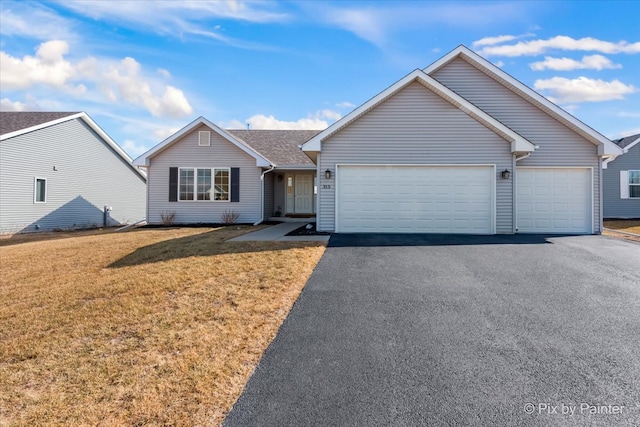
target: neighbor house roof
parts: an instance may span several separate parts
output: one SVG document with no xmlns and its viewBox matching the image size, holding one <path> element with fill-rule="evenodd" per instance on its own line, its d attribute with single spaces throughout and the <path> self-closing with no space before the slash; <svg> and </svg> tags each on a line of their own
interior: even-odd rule
<svg viewBox="0 0 640 427">
<path fill-rule="evenodd" d="M 421 70 L 417 69 L 412 72 L 363 104 L 304 144 L 302 150 L 309 152 L 316 152 L 321 151 L 321 142 L 339 131 L 401 90 L 414 82 L 418 82 L 453 105 L 458 109 L 494 132 L 510 143 L 512 152 L 532 152 L 537 148 L 534 144 L 454 92 Z"/>
<path fill-rule="evenodd" d="M 191 131 L 202 125 L 209 127 L 213 131 L 252 157 L 256 160 L 256 166 L 263 167 L 274 166 L 273 162 L 239 139 L 235 136 L 217 126 L 205 118 L 201 116 L 190 123 L 134 160 L 134 165 L 143 166 L 150 166 L 149 159 L 167 148 Z"/>
<path fill-rule="evenodd" d="M 119 156 L 132 167 L 133 170 L 146 180 L 146 174 L 141 170 L 133 166 L 131 157 L 114 141 L 84 112 L 0 112 L 0 141 L 1 141 L 68 121 L 79 119 L 85 123 Z"/>
<path fill-rule="evenodd" d="M 614 156 L 622 154 L 621 150 L 610 140 L 573 116 L 546 98 L 508 74 L 498 67 L 463 45 L 462 44 L 423 70 L 428 74 L 432 74 L 457 58 L 462 59 L 519 95 L 564 124 L 586 139 L 598 146 L 598 154 L 605 156 Z"/>
<path fill-rule="evenodd" d="M 637 135 L 634 135 L 618 139 L 613 141 L 615 143 L 620 147 L 626 152 L 631 148 L 637 144 L 640 143 L 640 134 L 635 134 Z"/>
<path fill-rule="evenodd" d="M 29 128 L 36 127 L 36 128 L 40 125 L 47 125 L 47 123 L 74 115 L 79 114 L 79 112 L 0 112 L 0 135 L 4 137 L 5 134 L 10 134 L 19 131 L 27 132 Z"/>
<path fill-rule="evenodd" d="M 315 168 L 315 165 L 305 153 L 300 150 L 299 146 L 319 133 L 319 130 L 226 130 L 230 133 L 275 163 L 277 167 L 302 168 Z"/>
</svg>

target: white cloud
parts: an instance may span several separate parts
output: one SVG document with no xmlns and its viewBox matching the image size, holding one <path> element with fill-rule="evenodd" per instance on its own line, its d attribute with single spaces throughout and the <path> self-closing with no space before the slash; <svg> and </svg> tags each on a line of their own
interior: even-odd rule
<svg viewBox="0 0 640 427">
<path fill-rule="evenodd" d="M 623 117 L 640 118 L 640 111 L 631 112 L 627 111 L 620 111 L 616 116 Z"/>
<path fill-rule="evenodd" d="M 162 76 L 167 79 L 171 78 L 171 75 L 169 71 L 165 69 L 161 68 L 158 68 L 156 72 Z"/>
<path fill-rule="evenodd" d="M 337 26 L 346 29 L 359 37 L 376 45 L 381 45 L 386 43 L 386 25 L 383 15 L 377 11 L 372 9 L 331 9 L 327 11 L 328 13 L 328 20 Z"/>
<path fill-rule="evenodd" d="M 339 120 L 342 117 L 340 113 L 334 111 L 332 110 L 326 109 L 321 111 L 316 114 L 317 117 L 320 117 L 335 121 Z"/>
<path fill-rule="evenodd" d="M 358 37 L 384 49 L 393 49 L 398 47 L 393 43 L 393 34 L 421 28 L 427 25 L 436 24 L 462 28 L 487 25 L 491 23 L 511 20 L 526 13 L 523 8 L 506 2 L 489 4 L 479 3 L 470 3 L 452 4 L 429 2 L 412 2 L 389 5 L 383 2 L 360 6 L 355 6 L 339 7 L 340 3 L 301 2 L 300 4 L 314 20 L 319 20 L 329 25 L 337 27 L 353 33 Z"/>
<path fill-rule="evenodd" d="M 511 57 L 522 56 L 533 56 L 542 54 L 550 50 L 587 51 L 595 51 L 610 54 L 624 53 L 631 54 L 640 53 L 640 42 L 629 43 L 625 41 L 613 42 L 604 41 L 590 37 L 576 39 L 566 36 L 558 36 L 544 40 L 535 40 L 519 42 L 515 44 L 494 46 L 487 46 L 480 50 L 480 54 L 487 56 L 507 56 Z"/>
<path fill-rule="evenodd" d="M 484 46 L 488 46 L 502 43 L 506 42 L 511 41 L 518 38 L 518 36 L 512 35 L 499 35 L 501 36 L 487 37 L 483 38 L 479 40 L 473 42 L 473 47 Z"/>
<path fill-rule="evenodd" d="M 548 98 L 554 102 L 563 103 L 598 102 L 612 100 L 622 100 L 627 95 L 637 92 L 637 88 L 631 85 L 626 85 L 618 80 L 614 80 L 610 82 L 582 77 L 574 79 L 570 79 L 559 77 L 552 77 L 554 78 L 543 80 L 536 80 L 534 84 L 534 89 L 541 91 L 545 91 L 549 94 Z"/>
<path fill-rule="evenodd" d="M 135 141 L 129 140 L 127 138 L 121 146 L 121 147 L 133 160 L 145 152 L 149 150 L 150 147 L 148 147 L 145 145 L 136 143 Z"/>
<path fill-rule="evenodd" d="M 482 46 L 490 46 L 522 38 L 534 36 L 536 34 L 530 33 L 524 33 L 526 34 L 514 35 L 504 35 L 488 37 L 483 38 L 479 40 L 473 42 L 473 47 L 476 48 Z"/>
<path fill-rule="evenodd" d="M 544 61 L 535 62 L 530 64 L 531 69 L 537 71 L 546 70 L 544 69 L 563 71 L 568 71 L 580 69 L 591 69 L 595 70 L 612 69 L 617 69 L 622 68 L 622 65 L 613 63 L 611 60 L 601 55 L 589 55 L 583 56 L 582 60 L 577 60 L 565 57 L 561 58 L 557 58 L 546 56 Z"/>
<path fill-rule="evenodd" d="M 252 116 L 244 121 L 234 119 L 229 122 L 219 124 L 221 127 L 229 129 L 245 129 L 247 124 L 249 124 L 250 129 L 285 130 L 319 130 L 327 128 L 333 122 L 341 118 L 340 114 L 331 110 L 325 109 L 312 114 L 307 117 L 292 121 L 282 120 L 278 119 L 272 115 L 257 114 Z"/>
<path fill-rule="evenodd" d="M 223 1 L 166 1 L 150 0 L 142 2 L 135 0 L 120 0 L 116 2 L 109 0 L 77 0 L 72 2 L 61 1 L 60 5 L 94 19 L 109 19 L 121 21 L 138 22 L 146 26 L 161 25 L 168 23 L 179 24 L 183 22 L 202 20 L 208 18 L 213 18 L 261 23 L 286 21 L 290 18 L 288 14 L 267 10 L 275 5 L 263 2 L 235 0 Z"/>
<path fill-rule="evenodd" d="M 76 38 L 72 30 L 73 25 L 70 21 L 58 15 L 49 9 L 33 2 L 22 2 L 20 3 L 11 3 L 11 8 L 4 7 L 0 11 L 0 34 L 7 36 L 15 36 L 26 37 L 38 40 L 65 39 L 68 40 Z M 3 6 L 7 4 L 1 4 Z"/>
<path fill-rule="evenodd" d="M 337 108 L 354 108 L 356 105 L 352 103 L 347 101 L 345 101 L 335 104 Z"/>
<path fill-rule="evenodd" d="M 226 1 L 146 1 L 77 0 L 75 1 L 60 1 L 59 5 L 79 14 L 98 20 L 102 20 L 138 30 L 142 29 L 176 37 L 182 37 L 186 34 L 208 37 L 238 48 L 264 50 L 274 50 L 271 48 L 257 43 L 240 40 L 223 34 L 223 28 L 219 25 L 209 25 L 212 19 L 221 20 L 242 21 L 254 23 L 284 22 L 289 20 L 290 16 L 286 13 L 270 10 L 279 6 L 274 2 L 260 2 L 232 0 Z"/>
<path fill-rule="evenodd" d="M 0 67 L 3 90 L 25 89 L 37 84 L 41 84 L 59 87 L 66 87 L 69 80 L 73 77 L 74 73 L 72 64 L 64 59 L 64 55 L 68 53 L 70 47 L 66 41 L 53 40 L 41 44 L 37 49 L 35 56 L 27 55 L 20 59 L 9 55 L 0 50 Z"/>
<path fill-rule="evenodd" d="M 247 119 L 247 123 L 249 123 L 251 129 L 260 129 L 283 130 L 287 129 L 292 130 L 308 130 L 325 129 L 330 124 L 326 121 L 316 117 L 302 118 L 295 121 L 289 121 L 276 119 L 273 115 L 266 116 L 262 114 L 258 114 Z"/>
<path fill-rule="evenodd" d="M 89 57 L 77 62 L 68 61 L 64 56 L 70 51 L 67 41 L 53 40 L 41 44 L 37 49 L 35 56 L 13 57 L 0 50 L 0 72 L 3 90 L 24 90 L 43 85 L 64 91 L 68 95 L 78 97 L 93 96 L 97 93 L 101 93 L 106 101 L 114 103 L 123 102 L 144 108 L 154 116 L 179 118 L 191 114 L 193 110 L 182 90 L 158 80 L 143 73 L 141 65 L 134 58 L 128 57 L 119 61 Z"/>
<path fill-rule="evenodd" d="M 497 61 L 495 61 L 494 64 L 495 65 L 500 68 L 501 68 L 506 64 L 503 61 L 499 60 Z"/>
<path fill-rule="evenodd" d="M 0 101 L 0 111 L 27 111 L 28 109 L 27 104 L 19 101 L 12 101 L 8 98 L 2 98 Z"/>
</svg>

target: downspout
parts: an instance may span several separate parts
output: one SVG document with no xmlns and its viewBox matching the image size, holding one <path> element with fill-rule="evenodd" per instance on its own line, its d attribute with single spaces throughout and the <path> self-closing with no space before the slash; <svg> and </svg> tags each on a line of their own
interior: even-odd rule
<svg viewBox="0 0 640 427">
<path fill-rule="evenodd" d="M 264 197 L 265 193 L 264 188 L 264 178 L 266 174 L 274 170 L 276 166 L 272 165 L 268 170 L 263 171 L 260 178 L 261 184 L 261 215 L 259 221 L 256 222 L 252 225 L 256 226 L 263 222 L 264 220 Z"/>
<path fill-rule="evenodd" d="M 603 159 L 599 163 L 599 192 L 598 190 L 599 196 L 599 229 L 597 233 L 592 226 L 592 232 L 596 234 L 602 234 L 603 228 L 604 227 L 603 220 L 604 209 L 603 208 L 603 168 L 606 168 L 606 164 L 612 159 Z M 593 215 L 593 212 L 590 214 Z M 593 195 L 593 188 L 592 193 Z"/>
<path fill-rule="evenodd" d="M 517 223 L 517 183 L 516 162 L 520 160 L 525 159 L 531 155 L 531 152 L 529 152 L 519 157 L 514 153 L 512 163 L 513 176 L 512 185 L 513 204 L 512 208 L 513 222 L 513 230 L 514 234 L 518 232 Z"/>
</svg>

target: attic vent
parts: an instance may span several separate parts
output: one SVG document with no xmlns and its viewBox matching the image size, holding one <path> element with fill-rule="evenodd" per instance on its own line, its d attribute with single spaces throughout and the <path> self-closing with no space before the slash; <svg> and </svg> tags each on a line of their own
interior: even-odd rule
<svg viewBox="0 0 640 427">
<path fill-rule="evenodd" d="M 198 145 L 201 146 L 210 146 L 210 131 L 199 131 L 199 138 Z"/>
</svg>

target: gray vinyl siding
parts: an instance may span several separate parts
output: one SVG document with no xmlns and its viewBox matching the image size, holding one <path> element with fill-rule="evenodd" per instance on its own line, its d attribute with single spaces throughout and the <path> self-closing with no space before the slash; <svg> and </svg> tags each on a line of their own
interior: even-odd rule
<svg viewBox="0 0 640 427">
<path fill-rule="evenodd" d="M 103 226 L 103 206 L 112 206 L 110 225 L 137 222 L 145 217 L 146 184 L 144 179 L 127 161 L 123 159 L 81 119 L 76 119 L 0 141 L 0 232 L 5 233 L 96 227 Z M 34 177 L 46 179 L 46 203 L 34 203 Z"/>
<path fill-rule="evenodd" d="M 509 143 L 487 128 L 420 84 L 412 83 L 322 143 L 322 151 L 319 157 L 319 171 L 332 170 L 331 180 L 326 179 L 322 171 L 319 176 L 318 230 L 335 231 L 335 174 L 336 164 L 477 164 L 496 165 L 496 173 L 512 167 L 512 157 Z M 512 181 L 496 177 L 496 233 L 512 233 Z M 330 185 L 329 190 L 323 185 Z"/>
<path fill-rule="evenodd" d="M 211 130 L 204 125 L 196 128 L 150 159 L 148 182 L 148 221 L 153 224 L 161 224 L 161 212 L 176 212 L 175 222 L 179 224 L 200 223 L 221 223 L 221 215 L 226 209 L 239 213 L 238 223 L 253 223 L 259 220 L 261 215 L 261 194 L 260 183 L 261 168 L 257 167 L 255 159 L 212 130 L 211 131 L 211 146 L 198 146 L 198 131 Z M 240 168 L 240 200 L 236 203 L 225 201 L 187 201 L 169 202 L 169 171 L 170 167 L 187 168 L 229 168 L 236 167 Z"/>
<path fill-rule="evenodd" d="M 600 193 L 599 158 L 597 154 L 597 147 L 514 92 L 460 58 L 459 57 L 431 75 L 437 80 L 533 143 L 539 146 L 529 157 L 518 162 L 518 166 L 577 167 L 586 167 L 593 168 L 593 208 L 595 231 L 600 233 Z"/>
<path fill-rule="evenodd" d="M 640 198 L 621 199 L 620 194 L 620 171 L 636 170 L 640 170 L 640 144 L 636 144 L 627 153 L 617 157 L 616 159 L 608 163 L 607 169 L 603 170 L 603 190 L 604 218 L 640 218 Z"/>
<path fill-rule="evenodd" d="M 275 175 L 273 171 L 266 174 L 264 178 L 264 183 L 265 187 L 264 196 L 265 197 L 264 204 L 264 220 L 274 215 L 274 181 Z"/>
</svg>

